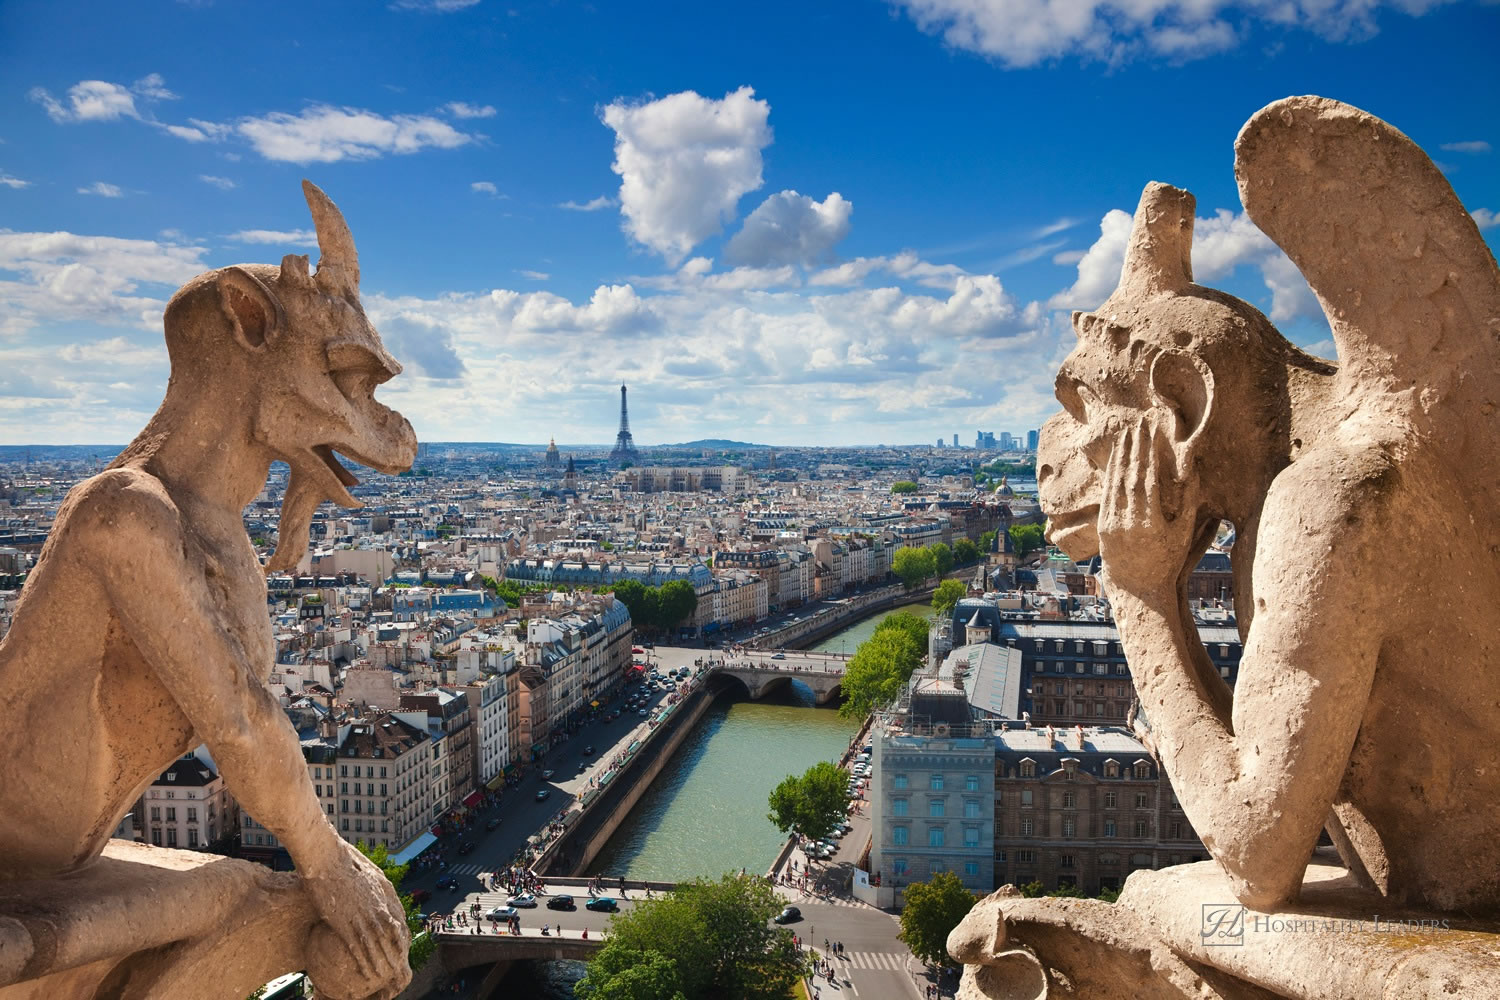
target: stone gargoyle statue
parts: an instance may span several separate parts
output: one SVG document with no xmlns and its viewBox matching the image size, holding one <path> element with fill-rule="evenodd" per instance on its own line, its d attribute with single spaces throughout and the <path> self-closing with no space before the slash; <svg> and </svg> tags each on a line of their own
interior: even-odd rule
<svg viewBox="0 0 1500 1000">
<path fill-rule="evenodd" d="M 171 370 L 165 398 L 152 420 L 109 467 L 69 492 L 0 647 L 0 759 L 0 1000 L 37 997 L 240 998 L 280 973 L 307 969 L 322 995 L 340 999 L 395 996 L 410 979 L 403 907 L 382 873 L 336 833 L 315 796 L 295 732 L 265 683 L 276 659 L 262 567 L 242 525 L 242 510 L 263 489 L 272 460 L 291 467 L 274 566 L 294 566 L 307 547 L 309 520 L 320 501 L 359 506 L 346 488 L 358 482 L 333 453 L 390 474 L 408 469 L 418 446 L 410 423 L 372 398 L 375 387 L 401 372 L 360 306 L 358 254 L 342 214 L 317 186 L 303 182 L 322 256 L 313 274 L 306 256 L 288 255 L 280 264 L 224 267 L 193 278 L 168 302 L 163 323 Z M 108 841 L 124 813 L 172 761 L 201 742 L 209 748 L 234 798 L 290 851 L 298 873 L 274 873 L 246 862 Z"/>
<path fill-rule="evenodd" d="M 1500 761 L 1500 333 L 1500 272 L 1476 225 L 1433 162 L 1407 137 L 1378 118 L 1336 101 L 1302 96 L 1273 103 L 1250 118 L 1236 141 L 1236 175 L 1246 212 L 1296 263 L 1324 307 L 1338 352 L 1336 365 L 1298 351 L 1250 304 L 1192 282 L 1193 196 L 1159 183 L 1144 189 L 1117 289 L 1097 311 L 1072 317 L 1078 341 L 1055 380 L 1063 410 L 1041 430 L 1038 486 L 1052 541 L 1077 560 L 1101 556 L 1107 591 L 1154 747 L 1211 861 L 1130 875 L 1119 901 L 1022 899 L 1009 886 L 980 903 L 949 940 L 950 954 L 969 964 L 961 996 L 1199 998 L 1500 996 Z M 1234 691 L 1217 676 L 1195 632 L 1184 584 L 1223 520 L 1234 524 L 1235 605 L 1245 649 Z M 1325 828 L 1337 852 L 1314 850 Z"/>
</svg>

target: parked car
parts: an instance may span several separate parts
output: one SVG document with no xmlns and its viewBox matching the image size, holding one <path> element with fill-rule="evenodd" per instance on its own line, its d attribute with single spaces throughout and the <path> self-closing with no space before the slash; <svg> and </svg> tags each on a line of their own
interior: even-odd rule
<svg viewBox="0 0 1500 1000">
<path fill-rule="evenodd" d="M 485 915 L 487 919 L 494 921 L 506 921 L 519 916 L 519 911 L 513 907 L 506 906 L 504 907 L 497 906 L 487 911 Z"/>
<path fill-rule="evenodd" d="M 460 855 L 466 855 L 474 850 L 476 846 L 473 841 L 463 841 L 458 847 L 456 852 Z"/>
<path fill-rule="evenodd" d="M 586 756 L 592 755 L 595 751 L 594 745 L 587 745 L 582 749 L 582 754 Z"/>
<path fill-rule="evenodd" d="M 638 715 L 643 717 L 648 715 L 648 711 L 644 708 L 638 710 Z"/>
<path fill-rule="evenodd" d="M 779 652 L 772 655 L 770 659 L 777 660 L 782 660 L 786 659 L 785 654 Z"/>
<path fill-rule="evenodd" d="M 486 821 L 486 830 L 492 831 L 499 827 L 501 821 L 500 817 L 493 817 Z"/>
<path fill-rule="evenodd" d="M 419 905 L 428 901 L 432 895 L 431 891 L 424 889 L 417 889 L 410 894 L 414 903 Z"/>
<path fill-rule="evenodd" d="M 773 921 L 779 924 L 784 924 L 799 921 L 801 917 L 800 909 L 796 906 L 788 905 L 783 908 L 780 913 L 773 918 Z"/>
<path fill-rule="evenodd" d="M 537 905 L 536 897 L 528 892 L 514 896 L 507 901 L 509 906 L 517 908 L 535 908 Z"/>
<path fill-rule="evenodd" d="M 551 769 L 546 769 L 541 772 L 541 776 L 543 780 L 549 780 L 555 775 L 555 771 Z"/>
<path fill-rule="evenodd" d="M 587 901 L 585 904 L 586 909 L 593 911 L 608 912 L 612 913 L 618 911 L 618 901 L 612 897 L 597 897 Z"/>
<path fill-rule="evenodd" d="M 551 791 L 552 790 L 544 788 L 537 791 L 535 795 L 535 801 L 543 801 L 550 797 Z"/>
<path fill-rule="evenodd" d="M 547 901 L 546 908 L 554 910 L 566 910 L 570 911 L 576 909 L 574 899 L 571 895 L 564 894 L 552 895 Z"/>
<path fill-rule="evenodd" d="M 458 880 L 455 876 L 449 875 L 443 875 L 435 883 L 438 889 L 457 890 L 459 886 Z"/>
</svg>

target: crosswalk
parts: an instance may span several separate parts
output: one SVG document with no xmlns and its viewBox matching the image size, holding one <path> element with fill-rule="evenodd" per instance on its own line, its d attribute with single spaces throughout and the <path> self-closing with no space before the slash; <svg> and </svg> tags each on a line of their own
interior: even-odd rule
<svg viewBox="0 0 1500 1000">
<path fill-rule="evenodd" d="M 450 866 L 444 870 L 444 874 L 449 874 L 457 876 L 475 875 L 479 873 L 481 867 L 477 864 L 460 864 Z"/>
<path fill-rule="evenodd" d="M 859 907 L 864 908 L 868 905 L 857 900 L 833 896 L 821 897 L 799 890 L 786 887 L 777 887 L 779 896 L 796 905 L 817 904 L 846 908 Z"/>
<path fill-rule="evenodd" d="M 841 959 L 835 959 L 836 963 L 857 970 L 877 970 L 904 971 L 907 967 L 907 956 L 903 954 L 872 952 L 846 951 Z"/>
</svg>

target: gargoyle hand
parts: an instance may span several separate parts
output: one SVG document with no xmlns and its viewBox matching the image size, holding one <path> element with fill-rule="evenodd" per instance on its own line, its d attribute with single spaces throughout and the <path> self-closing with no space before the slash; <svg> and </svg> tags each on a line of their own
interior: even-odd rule
<svg viewBox="0 0 1500 1000">
<path fill-rule="evenodd" d="M 1113 597 L 1122 593 L 1145 601 L 1175 605 L 1178 582 L 1197 539 L 1198 485 L 1191 475 L 1182 476 L 1163 420 L 1153 409 L 1122 429 L 1112 448 L 1105 474 L 1103 495 L 1098 520 L 1099 547 L 1107 586 Z"/>
<path fill-rule="evenodd" d="M 314 934 L 308 968 L 315 982 L 338 983 L 328 994 L 349 997 L 393 997 L 407 986 L 411 975 L 407 960 L 409 933 L 400 901 L 386 876 L 353 846 L 339 840 L 339 854 L 330 869 L 303 878 L 311 898 L 331 934 Z M 325 953 L 337 950 L 343 953 L 336 956 Z"/>
</svg>

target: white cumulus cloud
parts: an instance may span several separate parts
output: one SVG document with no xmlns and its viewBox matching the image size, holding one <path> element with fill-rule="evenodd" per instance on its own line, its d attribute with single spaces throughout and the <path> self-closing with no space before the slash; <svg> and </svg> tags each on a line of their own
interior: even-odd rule
<svg viewBox="0 0 1500 1000">
<path fill-rule="evenodd" d="M 387 117 L 375 112 L 355 108 L 315 105 L 297 114 L 278 112 L 237 120 L 233 129 L 267 160 L 301 163 L 336 162 L 347 159 L 371 159 L 387 154 L 411 154 L 428 147 L 455 148 L 473 142 L 473 136 L 456 130 L 448 123 L 430 116 L 398 114 Z"/>
<path fill-rule="evenodd" d="M 223 190 L 230 190 L 238 186 L 235 181 L 229 178 L 220 176 L 204 174 L 200 176 L 200 180 Z"/>
<path fill-rule="evenodd" d="M 29 186 L 31 182 L 13 176 L 0 169 L 0 185 L 14 189 L 21 189 Z"/>
<path fill-rule="evenodd" d="M 601 210 L 615 204 L 614 199 L 602 195 L 583 203 L 570 200 L 560 203 L 558 207 L 566 210 L 584 212 L 592 212 Z"/>
<path fill-rule="evenodd" d="M 119 198 L 123 196 L 124 192 L 119 186 L 105 182 L 99 181 L 91 185 L 77 188 L 77 192 L 81 194 L 112 198 Z"/>
<path fill-rule="evenodd" d="M 492 196 L 498 195 L 498 188 L 493 182 L 485 181 L 478 181 L 470 183 L 471 192 L 488 194 Z"/>
<path fill-rule="evenodd" d="M 1119 62 L 1145 52 L 1176 61 L 1207 56 L 1239 45 L 1255 21 L 1283 28 L 1303 28 L 1332 41 L 1359 40 L 1377 32 L 1377 15 L 1383 7 L 1416 17 L 1449 0 L 1238 0 L 966 0 L 894 0 L 924 32 L 938 36 L 955 48 L 985 55 L 1010 68 L 1031 67 L 1050 60 L 1076 58 Z"/>
<path fill-rule="evenodd" d="M 315 231 L 307 229 L 298 229 L 285 231 L 253 229 L 239 231 L 229 235 L 228 239 L 238 243 L 276 245 L 293 245 L 307 247 L 317 247 L 317 240 Z"/>
<path fill-rule="evenodd" d="M 1486 208 L 1477 208 L 1470 213 L 1477 225 L 1481 230 L 1488 229 L 1500 224 L 1500 213 L 1495 212 Z"/>
<path fill-rule="evenodd" d="M 493 117 L 497 112 L 493 106 L 487 105 L 477 105 L 458 101 L 445 104 L 446 109 L 454 118 L 467 119 L 472 119 Z"/>
<path fill-rule="evenodd" d="M 1491 145 L 1488 141 L 1477 140 L 1465 141 L 1445 143 L 1439 146 L 1443 151 L 1479 154 L 1491 152 Z"/>
<path fill-rule="evenodd" d="M 725 257 L 732 263 L 761 268 L 792 264 L 815 264 L 826 259 L 834 246 L 848 236 L 853 205 L 837 192 L 830 193 L 821 203 L 793 190 L 786 190 L 770 196 L 747 217 L 741 228 L 725 245 Z"/>
<path fill-rule="evenodd" d="M 393 0 L 388 6 L 394 10 L 413 10 L 446 13 L 462 10 L 477 5 L 482 0 Z"/>
<path fill-rule="evenodd" d="M 763 185 L 761 150 L 772 142 L 768 102 L 756 99 L 752 88 L 744 86 L 716 101 L 689 90 L 639 104 L 618 100 L 603 108 L 602 119 L 616 134 L 613 171 L 621 177 L 620 200 L 627 234 L 675 266 L 695 245 L 720 232 L 724 224 L 733 218 L 739 198 Z"/>
</svg>

